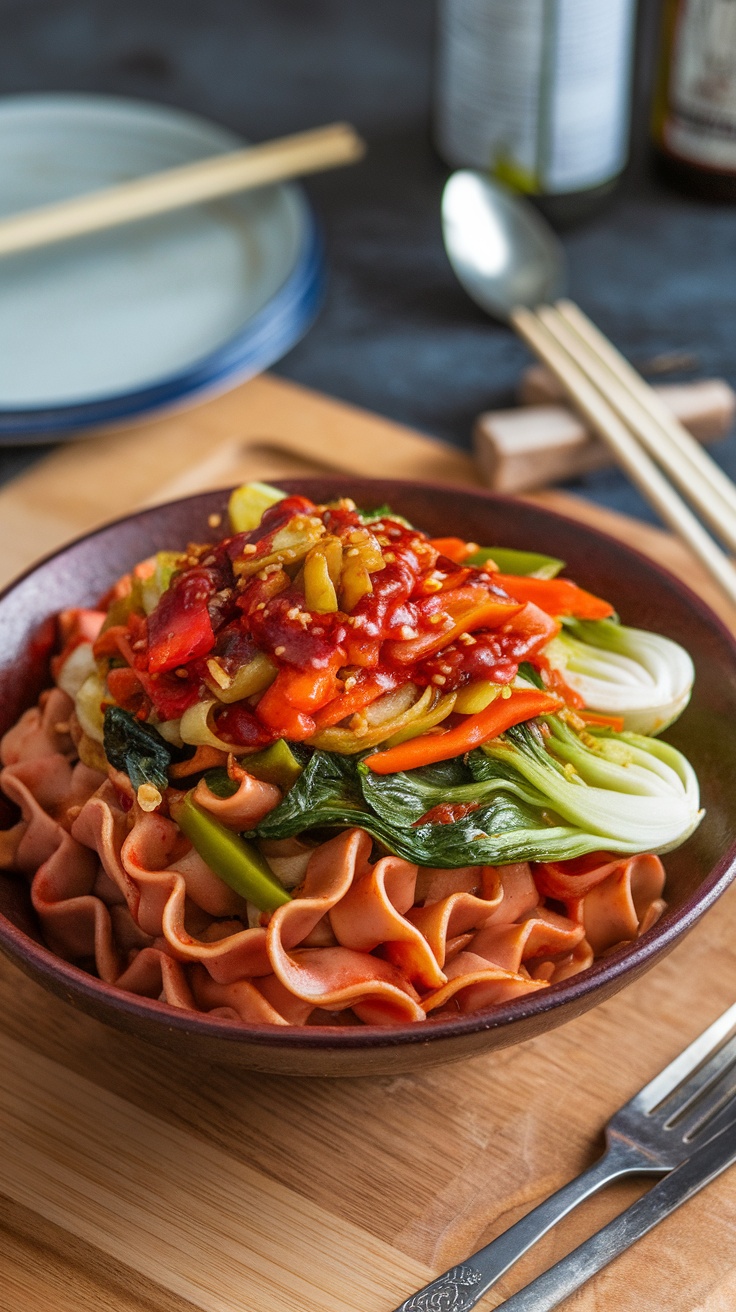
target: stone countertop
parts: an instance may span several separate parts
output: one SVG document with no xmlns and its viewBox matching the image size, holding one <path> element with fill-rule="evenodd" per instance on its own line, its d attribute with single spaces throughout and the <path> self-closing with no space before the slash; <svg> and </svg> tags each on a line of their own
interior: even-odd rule
<svg viewBox="0 0 736 1312">
<path fill-rule="evenodd" d="M 512 403 L 514 385 L 529 355 L 509 331 L 487 319 L 460 290 L 443 253 L 438 202 L 447 170 L 431 148 L 430 127 L 433 6 L 421 0 L 209 0 L 122 0 L 114 7 L 106 0 L 0 0 L 0 95 L 45 90 L 79 90 L 151 99 L 202 113 L 256 141 L 336 119 L 350 119 L 366 137 L 370 152 L 358 167 L 312 178 L 306 185 L 324 229 L 330 275 L 325 306 L 309 335 L 276 366 L 275 372 L 467 447 L 473 418 L 482 409 Z M 601 216 L 563 236 L 571 264 L 571 294 L 635 362 L 671 351 L 694 356 L 698 375 L 721 375 L 736 385 L 736 210 L 681 197 L 654 180 L 646 151 L 646 106 L 656 14 L 653 3 L 642 5 L 632 167 L 620 192 Z M 575 484 L 576 489 L 610 506 L 651 519 L 652 514 L 618 471 L 601 471 Z M 48 449 L 0 450 L 0 480 L 6 479 Z M 718 460 L 736 478 L 736 435 L 713 448 Z"/>
</svg>

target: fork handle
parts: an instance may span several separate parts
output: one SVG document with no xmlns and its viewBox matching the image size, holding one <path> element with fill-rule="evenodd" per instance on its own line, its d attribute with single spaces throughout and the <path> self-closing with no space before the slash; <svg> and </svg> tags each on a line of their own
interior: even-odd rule
<svg viewBox="0 0 736 1312">
<path fill-rule="evenodd" d="M 648 1170 L 640 1154 L 628 1151 L 626 1145 L 614 1139 L 601 1157 L 590 1167 L 534 1208 L 502 1234 L 460 1264 L 453 1267 L 404 1301 L 394 1312 L 431 1312 L 440 1307 L 452 1307 L 455 1312 L 468 1312 L 519 1258 L 560 1220 L 587 1198 L 619 1176 Z"/>
<path fill-rule="evenodd" d="M 688 1157 L 642 1197 L 555 1265 L 497 1307 L 497 1312 L 550 1312 L 591 1277 L 736 1162 L 736 1122 L 732 1122 Z M 456 1305 L 461 1311 L 475 1305 L 471 1302 Z"/>
</svg>

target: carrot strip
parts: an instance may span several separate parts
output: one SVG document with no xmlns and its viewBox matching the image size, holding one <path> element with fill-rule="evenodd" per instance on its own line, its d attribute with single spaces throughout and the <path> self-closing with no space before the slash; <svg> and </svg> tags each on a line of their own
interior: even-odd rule
<svg viewBox="0 0 736 1312">
<path fill-rule="evenodd" d="M 102 631 L 93 644 L 93 654 L 96 660 L 111 656 L 117 656 L 119 652 L 119 638 L 128 639 L 128 626 L 121 624 L 116 624 Z"/>
<path fill-rule="evenodd" d="M 569 615 L 582 619 L 603 619 L 612 616 L 615 610 L 608 602 L 582 589 L 570 579 L 539 579 L 528 576 L 508 575 L 493 573 L 493 582 L 503 588 L 508 595 L 518 601 L 531 601 L 552 616 Z"/>
<path fill-rule="evenodd" d="M 609 727 L 617 732 L 623 732 L 624 728 L 624 719 L 622 716 L 601 714 L 584 710 L 576 712 L 584 722 L 596 726 Z"/>
<path fill-rule="evenodd" d="M 457 537 L 430 538 L 431 545 L 442 555 L 459 564 L 478 549 L 476 544 L 469 543 Z"/>
<path fill-rule="evenodd" d="M 116 705 L 126 710 L 134 712 L 138 710 L 146 694 L 137 671 L 126 666 L 109 670 L 107 678 L 107 688 Z"/>
<path fill-rule="evenodd" d="M 265 691 L 260 699 L 256 708 L 257 719 L 276 736 L 286 738 L 292 741 L 302 741 L 315 733 L 315 723 L 313 718 L 304 712 L 297 709 L 287 701 L 279 684 L 281 674 L 285 672 L 281 670 L 278 677 Z"/>
<path fill-rule="evenodd" d="M 297 711 L 310 712 L 321 708 L 332 700 L 339 686 L 333 668 L 321 669 L 281 668 L 273 686 L 276 694 L 284 698 L 289 705 Z M 344 659 L 341 654 L 340 663 Z"/>
<path fill-rule="evenodd" d="M 498 698 L 476 716 L 470 716 L 461 724 L 440 734 L 426 735 L 413 739 L 382 752 L 375 753 L 365 759 L 365 764 L 377 773 L 385 774 L 408 770 L 458 756 L 501 734 L 514 725 L 537 716 L 558 710 L 561 705 L 559 697 L 537 690 L 522 690 L 505 699 Z"/>
<path fill-rule="evenodd" d="M 370 675 L 360 681 L 349 691 L 341 691 L 322 709 L 313 716 L 318 730 L 334 726 L 343 719 L 363 709 L 387 692 L 395 689 L 408 678 L 407 673 L 382 671 L 378 674 Z"/>
</svg>

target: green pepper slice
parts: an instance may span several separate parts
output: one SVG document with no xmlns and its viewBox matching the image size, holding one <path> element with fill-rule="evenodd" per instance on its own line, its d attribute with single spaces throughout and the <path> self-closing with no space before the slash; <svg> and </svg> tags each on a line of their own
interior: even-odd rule
<svg viewBox="0 0 736 1312">
<path fill-rule="evenodd" d="M 237 893 L 263 911 L 272 911 L 291 900 L 291 896 L 276 879 L 267 863 L 256 847 L 222 824 L 194 803 L 190 793 L 172 809 L 172 817 L 196 850 L 213 872 Z"/>
<path fill-rule="evenodd" d="M 301 775 L 303 768 L 285 740 L 279 739 L 268 747 L 252 755 L 242 757 L 239 763 L 245 771 L 256 778 L 276 785 L 285 789 L 290 788 Z"/>
<path fill-rule="evenodd" d="M 500 573 L 549 579 L 553 578 L 564 568 L 565 562 L 542 554 L 501 547 L 481 548 L 462 561 L 463 566 L 479 566 L 491 559 L 497 564 Z"/>
</svg>

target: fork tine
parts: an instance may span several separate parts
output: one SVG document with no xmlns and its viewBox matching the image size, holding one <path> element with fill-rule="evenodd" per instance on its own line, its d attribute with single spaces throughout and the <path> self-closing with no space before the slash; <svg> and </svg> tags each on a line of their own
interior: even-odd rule
<svg viewBox="0 0 736 1312">
<path fill-rule="evenodd" d="M 689 1142 L 707 1131 L 707 1138 L 711 1133 L 710 1126 L 724 1107 L 728 1105 L 736 1094 L 736 1070 L 732 1062 L 707 1088 L 703 1093 L 687 1102 L 682 1111 L 665 1122 L 664 1130 L 671 1130 Z"/>
<path fill-rule="evenodd" d="M 649 1113 L 683 1086 L 691 1075 L 715 1052 L 736 1027 L 736 1003 L 734 1003 L 663 1070 L 636 1094 L 627 1105 L 633 1111 Z M 720 1054 L 716 1052 L 716 1061 Z"/>
<path fill-rule="evenodd" d="M 676 1125 L 678 1129 L 686 1115 L 689 1119 L 691 1110 L 705 1110 L 709 1104 L 715 1100 L 717 1088 L 722 1088 L 723 1084 L 729 1077 L 733 1079 L 734 1064 L 736 1066 L 736 1034 L 695 1072 L 692 1077 L 680 1085 L 654 1109 L 653 1113 L 659 1120 L 663 1119 L 666 1129 Z"/>
<path fill-rule="evenodd" d="M 715 1115 L 710 1115 L 700 1123 L 695 1125 L 686 1137 L 693 1148 L 700 1146 L 701 1142 L 709 1140 L 736 1122 L 736 1089 L 733 1089 L 729 1099 L 717 1110 Z"/>
</svg>

